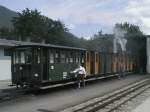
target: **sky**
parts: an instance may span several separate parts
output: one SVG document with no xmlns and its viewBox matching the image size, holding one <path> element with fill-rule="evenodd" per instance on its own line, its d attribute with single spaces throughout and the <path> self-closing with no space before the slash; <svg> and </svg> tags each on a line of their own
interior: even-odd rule
<svg viewBox="0 0 150 112">
<path fill-rule="evenodd" d="M 37 9 L 44 15 L 55 20 L 59 20 L 63 22 L 70 31 L 72 33 L 79 37 L 89 38 L 91 37 L 99 31 L 103 30 L 103 33 L 113 33 L 113 28 L 116 23 L 119 23 L 128 22 L 132 24 L 138 25 L 142 31 L 146 34 L 150 34 L 150 0 L 0 0 L 0 5 L 2 5 L 12 10 L 19 12 L 26 8 L 33 9 Z"/>
</svg>

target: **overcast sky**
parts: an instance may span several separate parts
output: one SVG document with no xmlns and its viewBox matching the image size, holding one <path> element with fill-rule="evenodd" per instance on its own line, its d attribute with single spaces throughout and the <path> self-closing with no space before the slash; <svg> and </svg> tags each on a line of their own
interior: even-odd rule
<svg viewBox="0 0 150 112">
<path fill-rule="evenodd" d="M 113 31 L 113 27 L 115 23 L 127 22 L 135 24 L 140 26 L 141 30 L 146 34 L 150 34 L 150 0 L 0 0 L 0 5 L 2 5 L 12 10 L 20 12 L 24 9 L 26 8 L 35 9 L 35 8 L 39 10 L 42 14 L 56 20 L 60 20 L 69 28 L 72 33 L 80 37 L 86 37 L 86 38 L 90 37 L 96 33 L 97 32 L 101 30 L 105 33 L 112 33 Z"/>
</svg>

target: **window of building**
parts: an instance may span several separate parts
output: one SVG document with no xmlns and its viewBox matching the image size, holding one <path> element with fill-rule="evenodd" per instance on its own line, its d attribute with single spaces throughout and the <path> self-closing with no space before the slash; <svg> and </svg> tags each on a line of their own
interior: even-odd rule
<svg viewBox="0 0 150 112">
<path fill-rule="evenodd" d="M 4 56 L 11 56 L 11 52 L 12 53 L 10 49 L 5 48 L 4 51 Z"/>
</svg>

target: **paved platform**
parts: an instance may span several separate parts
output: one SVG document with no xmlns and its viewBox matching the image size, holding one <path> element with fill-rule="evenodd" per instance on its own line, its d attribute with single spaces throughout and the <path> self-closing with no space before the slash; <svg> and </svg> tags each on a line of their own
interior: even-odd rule
<svg viewBox="0 0 150 112">
<path fill-rule="evenodd" d="M 53 89 L 49 89 L 48 92 L 44 90 L 44 93 L 42 90 L 42 94 L 35 95 L 31 95 L 18 99 L 9 101 L 2 103 L 0 103 L 0 112 L 51 112 L 55 111 L 57 112 L 62 109 L 79 104 L 80 103 L 88 100 L 99 96 L 118 88 L 120 88 L 124 86 L 132 83 L 138 80 L 141 80 L 146 77 L 150 78 L 150 76 L 148 75 L 130 75 L 120 80 L 116 78 L 109 80 L 96 81 L 96 82 L 88 84 L 85 88 L 77 89 L 76 86 L 70 86 L 66 88 Z"/>
<path fill-rule="evenodd" d="M 0 90 L 5 89 L 11 88 L 13 87 L 8 85 L 11 85 L 11 80 L 0 80 Z"/>
<path fill-rule="evenodd" d="M 150 112 L 150 97 L 148 98 L 140 105 L 131 112 Z"/>
</svg>

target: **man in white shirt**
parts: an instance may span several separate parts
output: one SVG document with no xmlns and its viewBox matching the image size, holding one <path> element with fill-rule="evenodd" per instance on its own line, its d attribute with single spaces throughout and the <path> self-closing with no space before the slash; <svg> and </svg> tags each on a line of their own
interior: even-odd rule
<svg viewBox="0 0 150 112">
<path fill-rule="evenodd" d="M 79 68 L 77 68 L 73 71 L 70 73 L 74 73 L 78 76 L 76 76 L 78 81 L 78 87 L 79 89 L 81 84 L 79 83 L 83 82 L 83 87 L 85 87 L 85 80 L 84 80 L 86 76 L 86 72 L 84 67 L 79 64 L 78 67 Z"/>
</svg>

